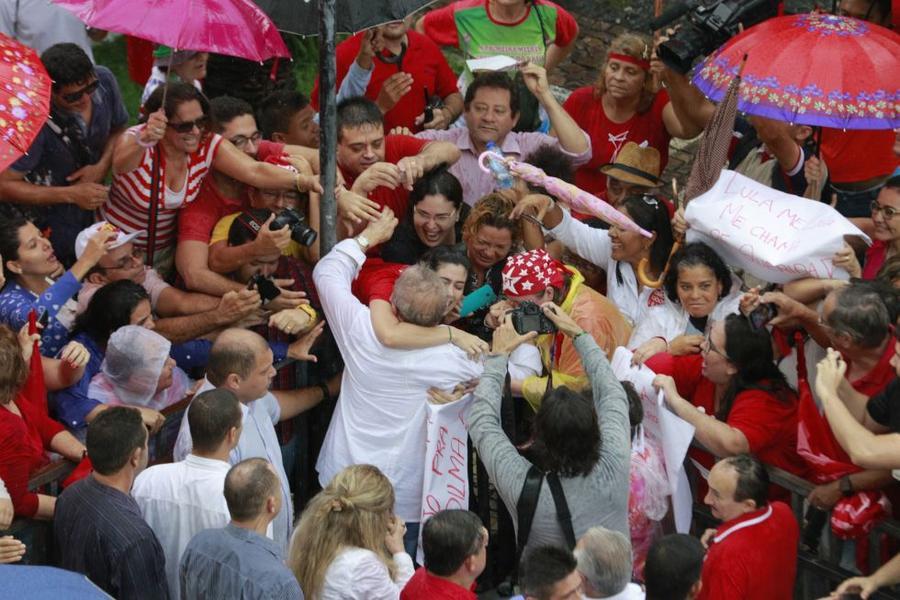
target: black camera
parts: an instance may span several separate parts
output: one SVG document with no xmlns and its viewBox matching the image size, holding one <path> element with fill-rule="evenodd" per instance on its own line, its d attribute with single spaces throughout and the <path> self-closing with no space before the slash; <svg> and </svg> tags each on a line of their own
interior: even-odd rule
<svg viewBox="0 0 900 600">
<path fill-rule="evenodd" d="M 434 110 L 445 107 L 440 95 L 430 96 L 427 87 L 423 90 L 424 94 L 425 106 L 424 110 L 423 125 L 431 122 L 434 118 Z"/>
<path fill-rule="evenodd" d="M 271 230 L 279 230 L 285 227 L 289 227 L 291 231 L 291 239 L 299 244 L 308 247 L 312 245 L 317 239 L 317 232 L 308 225 L 303 214 L 292 208 L 284 208 L 275 218 L 270 225 Z"/>
<path fill-rule="evenodd" d="M 544 314 L 540 306 L 532 302 L 522 302 L 516 308 L 512 310 L 510 314 L 514 328 L 521 335 L 533 331 L 541 334 L 556 333 L 556 327 L 552 321 Z"/>
<path fill-rule="evenodd" d="M 651 21 L 650 28 L 655 31 L 667 25 L 687 13 L 687 18 L 680 29 L 668 40 L 662 43 L 657 50 L 660 59 L 672 69 L 686 75 L 697 58 L 708 55 L 738 33 L 741 24 L 745 29 L 777 15 L 780 0 L 718 0 L 704 3 L 699 0 L 688 0 L 669 9 L 658 18 Z"/>
<path fill-rule="evenodd" d="M 257 274 L 252 276 L 248 283 L 247 289 L 251 290 L 255 289 L 259 294 L 264 305 L 280 295 L 281 291 L 271 277 L 267 277 L 261 274 Z"/>
</svg>

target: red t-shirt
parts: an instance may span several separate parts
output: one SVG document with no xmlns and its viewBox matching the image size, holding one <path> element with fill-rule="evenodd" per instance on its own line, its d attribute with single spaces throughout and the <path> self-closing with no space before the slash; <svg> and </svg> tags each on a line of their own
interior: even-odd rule
<svg viewBox="0 0 900 600">
<path fill-rule="evenodd" d="M 49 448 L 50 442 L 64 427 L 39 410 L 37 406 L 19 394 L 16 400 L 16 404 L 22 416 L 18 416 L 4 406 L 0 406 L 0 478 L 4 481 L 13 504 L 16 516 L 32 517 L 38 509 L 38 495 L 28 491 L 28 480 L 31 474 L 49 461 L 43 449 Z"/>
<path fill-rule="evenodd" d="M 797 398 L 792 392 L 790 402 L 783 402 L 771 394 L 761 390 L 745 390 L 737 395 L 727 418 L 726 423 L 742 432 L 747 439 L 750 451 L 763 462 L 802 477 L 806 475 L 807 467 L 797 453 Z M 647 366 L 655 372 L 672 376 L 681 395 L 710 415 L 715 415 L 715 385 L 701 374 L 703 355 L 672 356 L 662 352 L 647 361 Z M 714 464 L 713 456 L 692 447 L 690 455 L 708 469 Z M 773 487 L 776 498 L 784 493 Z"/>
<path fill-rule="evenodd" d="M 368 257 L 352 286 L 352 292 L 363 304 L 368 305 L 374 300 L 382 300 L 390 302 L 391 295 L 396 281 L 400 275 L 409 265 L 384 261 L 379 257 Z"/>
<path fill-rule="evenodd" d="M 577 169 L 575 175 L 575 183 L 579 188 L 604 199 L 606 190 L 606 176 L 598 170 L 602 165 L 613 162 L 615 156 L 628 140 L 640 144 L 645 141 L 660 152 L 660 172 L 665 169 L 668 158 L 668 148 L 670 136 L 663 123 L 662 113 L 669 100 L 666 90 L 658 92 L 649 110 L 643 113 L 637 113 L 630 119 L 623 123 L 614 123 L 606 115 L 600 99 L 595 96 L 595 88 L 591 85 L 574 90 L 563 106 L 576 122 L 590 137 L 592 148 L 591 160 Z"/>
<path fill-rule="evenodd" d="M 468 590 L 457 584 L 428 573 L 425 568 L 419 568 L 407 583 L 400 595 L 400 600 L 475 600 L 477 597 L 473 590 L 475 586 Z"/>
<path fill-rule="evenodd" d="M 391 64 L 375 58 L 373 70 L 365 96 L 375 102 L 386 79 L 402 70 L 412 76 L 413 82 L 410 91 L 400 98 L 395 106 L 384 115 L 384 123 L 385 131 L 389 131 L 395 127 L 408 127 L 414 132 L 422 129 L 415 125 L 415 119 L 424 112 L 426 89 L 429 96 L 438 95 L 441 99 L 459 91 L 456 84 L 456 77 L 439 48 L 430 38 L 411 30 L 407 32 L 408 48 L 401 64 Z M 336 80 L 338 89 L 351 65 L 355 60 L 365 33 L 361 32 L 343 41 L 336 47 Z M 311 104 L 318 111 L 318 77 L 311 94 Z"/>
<path fill-rule="evenodd" d="M 888 175 L 896 169 L 900 161 L 893 152 L 895 133 L 891 130 L 859 130 L 845 131 L 823 128 L 821 145 L 821 156 L 828 168 L 830 180 L 834 182 L 857 182 Z"/>
<path fill-rule="evenodd" d="M 386 135 L 385 140 L 385 162 L 395 164 L 403 158 L 418 155 L 429 141 L 403 135 Z M 380 207 L 389 206 L 400 220 L 405 218 L 408 206 L 408 190 L 401 185 L 392 190 L 383 186 L 376 188 L 368 195 L 369 199 L 377 203 Z M 350 176 L 345 169 L 341 168 L 341 172 L 345 180 L 348 189 L 352 186 L 357 176 Z"/>
<path fill-rule="evenodd" d="M 892 336 L 885 348 L 884 352 L 875 367 L 861 377 L 855 380 L 850 382 L 852 387 L 858 392 L 868 397 L 874 396 L 881 392 L 896 376 L 896 372 L 890 364 L 892 357 L 893 357 L 896 338 Z M 850 357 L 844 356 L 849 371 L 853 362 Z"/>
<path fill-rule="evenodd" d="M 879 271 L 886 261 L 888 246 L 886 242 L 879 240 L 875 240 L 871 246 L 867 249 L 865 263 L 862 273 L 862 278 L 866 280 L 871 280 L 875 279 Z"/>
<path fill-rule="evenodd" d="M 782 502 L 772 502 L 767 506 L 722 524 L 718 527 L 704 559 L 701 578 L 702 586 L 698 600 L 792 600 L 796 573 L 797 549 L 799 538 L 799 527 L 790 508 Z"/>
<path fill-rule="evenodd" d="M 248 205 L 246 194 L 242 194 L 242 198 L 238 199 L 229 198 L 221 194 L 212 176 L 206 178 L 196 200 L 180 210 L 178 220 L 178 242 L 187 241 L 199 241 L 205 243 L 209 243 L 214 227 L 222 217 L 245 209 Z M 258 148 L 257 159 L 262 162 L 270 156 L 281 156 L 284 152 L 284 144 L 261 140 Z"/>
</svg>

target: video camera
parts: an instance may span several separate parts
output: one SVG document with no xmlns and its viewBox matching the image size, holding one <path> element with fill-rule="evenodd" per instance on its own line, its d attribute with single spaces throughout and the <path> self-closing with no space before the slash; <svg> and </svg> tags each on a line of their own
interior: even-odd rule
<svg viewBox="0 0 900 600">
<path fill-rule="evenodd" d="M 780 0 L 715 0 L 711 2 L 703 2 L 699 0 L 686 0 L 669 8 L 659 17 L 650 21 L 651 32 L 663 28 L 685 15 L 686 19 L 679 30 L 668 40 L 660 44 L 657 52 L 661 60 L 668 66 L 679 73 L 687 74 L 697 58 L 708 55 L 738 33 L 740 24 L 746 29 L 777 15 Z"/>
<path fill-rule="evenodd" d="M 303 214 L 292 208 L 285 208 L 277 215 L 270 225 L 271 230 L 279 230 L 285 227 L 289 227 L 291 232 L 291 239 L 299 244 L 308 247 L 312 245 L 317 238 L 317 232 L 310 227 L 306 222 Z"/>
</svg>

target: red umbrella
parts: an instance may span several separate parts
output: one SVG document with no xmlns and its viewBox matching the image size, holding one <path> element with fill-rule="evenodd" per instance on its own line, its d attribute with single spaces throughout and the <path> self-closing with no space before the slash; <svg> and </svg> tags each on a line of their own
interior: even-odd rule
<svg viewBox="0 0 900 600">
<path fill-rule="evenodd" d="M 745 54 L 749 56 L 743 75 L 738 104 L 739 111 L 785 122 L 841 129 L 891 129 L 900 127 L 900 60 L 900 34 L 861 20 L 827 14 L 809 13 L 769 19 L 734 37 L 706 60 L 696 71 L 692 82 L 714 101 L 720 100 Z"/>
<path fill-rule="evenodd" d="M 51 81 L 36 52 L 32 49 L 0 33 L 0 171 L 4 170 L 27 151 L 46 120 L 48 116 L 51 90 Z"/>
<path fill-rule="evenodd" d="M 72 12 L 87 25 L 93 28 L 124 33 L 178 49 L 213 52 L 262 62 L 270 57 L 290 57 L 290 53 L 271 19 L 250 0 L 101 0 L 53 0 L 58 4 Z"/>
</svg>

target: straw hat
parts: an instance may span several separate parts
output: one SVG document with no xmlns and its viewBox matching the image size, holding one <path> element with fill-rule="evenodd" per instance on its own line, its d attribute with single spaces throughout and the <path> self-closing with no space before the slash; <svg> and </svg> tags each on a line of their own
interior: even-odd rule
<svg viewBox="0 0 900 600">
<path fill-rule="evenodd" d="M 627 183 L 648 187 L 657 187 L 663 183 L 659 178 L 660 172 L 660 152 L 655 148 L 641 145 L 629 140 L 616 155 L 615 162 L 605 164 L 598 168 L 600 172 L 609 176 Z"/>
</svg>

